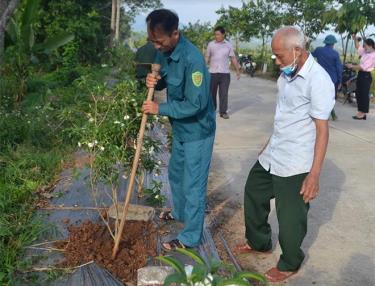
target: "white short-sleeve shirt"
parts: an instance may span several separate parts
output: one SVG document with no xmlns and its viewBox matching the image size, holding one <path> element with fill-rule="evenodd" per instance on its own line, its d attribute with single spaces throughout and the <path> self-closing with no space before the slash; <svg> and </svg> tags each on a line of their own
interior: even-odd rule
<svg viewBox="0 0 375 286">
<path fill-rule="evenodd" d="M 273 133 L 267 146 L 259 157 L 259 162 L 266 170 L 270 170 L 271 174 L 282 177 L 287 177 L 310 172 L 313 163 L 316 134 L 316 128 L 313 118 L 323 120 L 328 120 L 335 103 L 335 88 L 327 72 L 316 62 L 314 58 L 310 55 L 297 75 L 292 78 L 290 78 L 282 74 L 277 81 L 278 90 L 278 94 Z"/>
</svg>

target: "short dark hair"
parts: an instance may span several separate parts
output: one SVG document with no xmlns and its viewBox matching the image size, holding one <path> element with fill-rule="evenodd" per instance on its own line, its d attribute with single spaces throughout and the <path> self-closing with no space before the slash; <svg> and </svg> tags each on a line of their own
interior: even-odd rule
<svg viewBox="0 0 375 286">
<path fill-rule="evenodd" d="M 156 29 L 160 29 L 164 32 L 170 36 L 174 31 L 178 29 L 179 21 L 178 15 L 170 10 L 166 9 L 158 9 L 153 11 L 147 16 L 146 21 L 148 24 L 151 31 L 155 31 Z"/>
<path fill-rule="evenodd" d="M 372 38 L 368 38 L 364 41 L 366 45 L 371 46 L 374 50 L 375 48 L 375 44 L 374 40 L 370 39 Z"/>
<path fill-rule="evenodd" d="M 223 26 L 217 26 L 216 28 L 215 26 L 214 32 L 219 31 L 223 34 L 225 34 L 225 30 Z"/>
</svg>

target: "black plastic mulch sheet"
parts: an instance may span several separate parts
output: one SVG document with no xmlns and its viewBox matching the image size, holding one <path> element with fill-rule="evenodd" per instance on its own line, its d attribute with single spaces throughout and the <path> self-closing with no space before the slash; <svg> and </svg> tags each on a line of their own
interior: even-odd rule
<svg viewBox="0 0 375 286">
<path fill-rule="evenodd" d="M 39 242 L 58 240 L 65 240 L 68 236 L 67 225 L 78 223 L 88 219 L 94 222 L 100 222 L 98 211 L 81 208 L 88 208 L 98 206 L 110 206 L 112 203 L 109 196 L 109 190 L 104 186 L 99 186 L 100 192 L 96 204 L 93 199 L 89 184 L 89 170 L 82 171 L 78 177 L 73 178 L 72 174 L 72 170 L 64 171 L 59 182 L 52 193 L 53 198 L 50 200 L 50 204 L 55 206 L 72 207 L 76 207 L 76 210 L 66 210 L 62 209 L 50 210 L 40 210 L 39 212 L 46 224 L 50 224 L 54 226 L 48 236 L 40 238 Z M 76 269 L 72 274 L 66 275 L 55 281 L 50 283 L 51 286 L 99 286 L 124 285 L 116 279 L 107 271 L 94 263 L 92 263 Z M 172 203 L 170 188 L 168 181 L 167 171 L 170 154 L 167 145 L 167 130 L 158 123 L 149 135 L 162 142 L 162 148 L 157 157 L 161 161 L 160 174 L 147 174 L 144 183 L 146 187 L 151 186 L 152 180 L 163 181 L 163 186 L 162 192 L 167 198 L 166 207 L 170 207 Z M 207 261 L 214 259 L 219 260 L 219 256 L 210 231 L 209 226 L 205 224 L 202 243 L 198 248 L 200 255 Z M 61 261 L 62 257 L 60 253 L 53 252 L 37 249 L 30 249 L 27 253 L 28 256 L 37 256 L 41 255 L 45 257 L 33 266 L 37 267 L 50 267 L 55 265 Z M 166 226 L 171 230 L 167 234 L 157 238 L 161 242 L 168 240 L 175 237 L 181 227 L 176 223 L 171 223 Z M 125 195 L 123 190 L 126 190 L 126 180 L 122 179 L 120 182 L 120 188 L 119 199 L 123 200 Z M 186 264 L 193 264 L 192 260 L 182 256 L 177 257 Z M 131 203 L 144 204 L 137 197 L 135 191 Z M 160 262 L 151 261 L 150 265 L 158 264 Z M 156 223 L 160 226 L 162 223 L 156 219 Z M 158 253 L 160 253 L 160 244 L 158 248 Z"/>
</svg>

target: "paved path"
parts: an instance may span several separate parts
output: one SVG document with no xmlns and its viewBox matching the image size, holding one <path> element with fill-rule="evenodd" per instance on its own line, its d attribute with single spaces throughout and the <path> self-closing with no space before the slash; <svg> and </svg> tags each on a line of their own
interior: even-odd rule
<svg viewBox="0 0 375 286">
<path fill-rule="evenodd" d="M 321 190 L 320 196 L 312 202 L 309 214 L 309 224 L 308 233 L 302 246 L 306 254 L 306 258 L 300 273 L 283 285 L 340 285 L 375 286 L 375 108 L 369 113 L 367 121 L 355 121 L 350 118 L 356 111 L 355 107 L 347 104 L 337 103 L 336 110 L 339 120 L 330 123 L 330 143 L 320 184 Z M 243 188 L 250 168 L 256 160 L 259 148 L 268 138 L 272 131 L 276 91 L 275 82 L 244 76 L 237 82 L 233 76 L 230 91 L 230 120 L 217 119 L 217 133 L 209 187 L 209 201 L 215 204 L 215 215 L 223 224 L 222 230 L 231 247 L 244 237 L 243 216 Z M 262 273 L 275 265 L 280 254 L 280 248 L 277 242 L 277 221 L 273 207 L 270 217 L 276 249 L 271 256 L 239 256 L 238 258 L 242 266 L 247 269 L 254 269 Z"/>
</svg>

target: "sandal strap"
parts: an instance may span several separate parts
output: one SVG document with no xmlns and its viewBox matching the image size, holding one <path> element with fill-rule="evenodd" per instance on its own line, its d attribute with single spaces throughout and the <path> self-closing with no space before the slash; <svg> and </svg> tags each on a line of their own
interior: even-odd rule
<svg viewBox="0 0 375 286">
<path fill-rule="evenodd" d="M 176 219 L 172 216 L 171 211 L 162 211 L 159 217 L 160 219 L 168 221 L 170 220 L 174 220 Z"/>
<path fill-rule="evenodd" d="M 181 241 L 177 239 L 174 239 L 168 242 L 163 243 L 162 246 L 166 251 L 173 251 L 177 249 L 175 248 L 181 248 L 185 249 L 190 247 L 184 245 Z"/>
<path fill-rule="evenodd" d="M 172 249 L 179 248 L 186 248 L 186 246 L 178 239 L 174 239 L 169 242 L 168 243 L 171 247 Z"/>
</svg>

